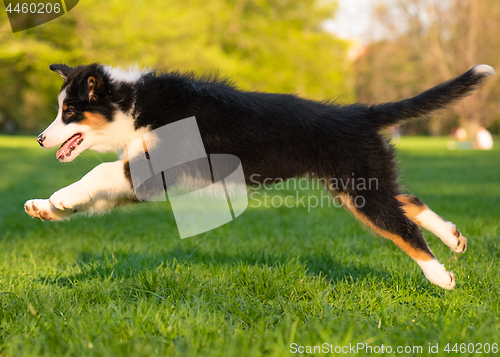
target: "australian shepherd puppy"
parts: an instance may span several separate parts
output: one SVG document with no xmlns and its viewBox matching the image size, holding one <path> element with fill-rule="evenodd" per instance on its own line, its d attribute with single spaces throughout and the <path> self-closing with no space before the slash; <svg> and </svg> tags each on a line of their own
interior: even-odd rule
<svg viewBox="0 0 500 357">
<path fill-rule="evenodd" d="M 225 80 L 173 73 L 159 74 L 153 71 L 124 71 L 97 64 L 72 68 L 63 64 L 54 64 L 49 67 L 65 80 L 58 97 L 58 114 L 55 121 L 36 139 L 43 148 L 59 147 L 55 156 L 62 162 L 70 162 L 88 148 L 99 152 L 119 152 L 119 161 L 100 164 L 79 181 L 57 191 L 48 199 L 34 199 L 26 202 L 25 210 L 30 216 L 53 221 L 66 219 L 78 212 L 102 211 L 124 204 L 138 202 L 131 180 L 129 160 L 134 160 L 129 148 L 135 140 L 160 127 L 185 118 L 195 117 L 207 153 L 233 154 L 240 159 L 247 184 L 256 184 L 256 178 L 282 180 L 309 174 L 329 180 L 378 180 L 375 188 L 359 190 L 353 186 L 327 188 L 336 197 L 344 198 L 343 204 L 358 219 L 378 234 L 391 240 L 416 261 L 429 281 L 445 289 L 454 289 L 455 277 L 440 264 L 426 243 L 419 226 L 435 234 L 454 252 L 461 253 L 466 250 L 467 240 L 452 223 L 439 216 L 415 196 L 404 194 L 398 185 L 393 152 L 386 140 L 379 134 L 380 130 L 406 119 L 423 116 L 453 103 L 478 88 L 485 78 L 496 73 L 489 65 L 478 65 L 458 77 L 403 101 L 374 105 L 355 104 L 344 105 L 306 100 L 293 95 L 241 91 Z M 363 196 L 363 207 L 352 204 L 358 196 Z"/>
</svg>

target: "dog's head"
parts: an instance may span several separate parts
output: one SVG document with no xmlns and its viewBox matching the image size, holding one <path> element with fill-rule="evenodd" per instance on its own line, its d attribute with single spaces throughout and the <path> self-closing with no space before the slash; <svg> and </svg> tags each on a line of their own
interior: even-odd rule
<svg viewBox="0 0 500 357">
<path fill-rule="evenodd" d="M 112 124 L 115 119 L 116 113 L 131 108 L 124 108 L 118 104 L 124 101 L 123 95 L 131 96 L 131 88 L 119 91 L 121 98 L 117 97 L 116 85 L 106 67 L 96 64 L 85 66 L 80 66 L 73 68 L 63 64 L 53 64 L 49 68 L 58 74 L 65 80 L 58 97 L 58 115 L 52 124 L 38 136 L 37 140 L 42 147 L 49 148 L 60 146 L 56 156 L 61 162 L 69 162 L 76 158 L 83 151 L 90 149 L 101 152 L 115 150 L 108 137 L 113 134 Z"/>
</svg>

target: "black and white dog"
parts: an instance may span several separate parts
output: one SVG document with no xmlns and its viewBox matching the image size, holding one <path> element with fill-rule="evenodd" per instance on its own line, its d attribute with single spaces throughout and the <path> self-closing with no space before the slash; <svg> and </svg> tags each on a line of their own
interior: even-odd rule
<svg viewBox="0 0 500 357">
<path fill-rule="evenodd" d="M 207 153 L 221 153 L 236 155 L 241 161 L 247 183 L 255 183 L 255 178 L 281 180 L 308 174 L 328 179 L 377 179 L 377 188 L 360 192 L 353 186 L 337 189 L 328 188 L 335 196 L 345 198 L 344 205 L 357 218 L 380 235 L 391 240 L 417 262 L 429 281 L 445 289 L 454 289 L 455 277 L 440 264 L 427 245 L 419 226 L 431 231 L 456 253 L 465 252 L 467 241 L 453 224 L 440 217 L 414 196 L 403 194 L 398 184 L 392 148 L 378 132 L 383 128 L 407 119 L 422 116 L 451 104 L 480 86 L 485 78 L 496 73 L 489 65 L 479 65 L 458 77 L 404 101 L 369 106 L 361 104 L 345 105 L 311 101 L 292 95 L 240 91 L 227 81 L 214 78 L 202 78 L 176 73 L 158 74 L 153 71 L 121 70 L 95 64 L 73 68 L 62 64 L 49 66 L 65 80 L 58 98 L 58 114 L 55 120 L 37 139 L 42 148 L 59 147 L 56 156 L 61 162 L 70 162 L 85 150 L 120 153 L 120 161 L 100 164 L 79 181 L 54 193 L 49 199 L 37 199 L 26 201 L 25 210 L 30 216 L 53 221 L 65 219 L 78 212 L 102 211 L 124 204 L 138 202 L 131 181 L 129 161 L 135 156 L 128 149 L 132 142 L 157 128 L 195 115 Z M 358 208 L 351 202 L 362 194 L 365 204 Z"/>
</svg>

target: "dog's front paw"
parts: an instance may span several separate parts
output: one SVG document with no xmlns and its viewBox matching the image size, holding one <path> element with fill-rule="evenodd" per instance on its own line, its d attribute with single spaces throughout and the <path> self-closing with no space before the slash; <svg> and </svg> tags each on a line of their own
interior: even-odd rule
<svg viewBox="0 0 500 357">
<path fill-rule="evenodd" d="M 465 251 L 467 248 L 467 238 L 462 235 L 457 229 L 455 229 L 454 234 L 457 239 L 457 246 L 453 248 L 451 248 L 452 250 L 453 251 L 460 254 L 461 253 L 465 252 Z"/>
<path fill-rule="evenodd" d="M 30 200 L 25 203 L 24 208 L 27 214 L 34 218 L 38 218 L 42 220 L 50 220 L 55 221 L 62 220 L 68 217 L 72 212 L 68 211 L 61 211 L 55 208 L 48 200 L 40 199 L 33 199 L 35 200 Z"/>
<path fill-rule="evenodd" d="M 89 201 L 89 197 L 83 191 L 78 189 L 71 186 L 62 189 L 54 193 L 49 199 L 50 203 L 56 208 L 61 211 L 68 210 L 75 210 L 76 213 L 76 207 L 84 204 Z"/>
</svg>

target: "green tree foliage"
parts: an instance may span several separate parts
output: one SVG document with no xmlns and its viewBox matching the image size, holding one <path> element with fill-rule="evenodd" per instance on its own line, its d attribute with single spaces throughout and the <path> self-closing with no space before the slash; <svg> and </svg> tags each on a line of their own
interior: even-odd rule
<svg viewBox="0 0 500 357">
<path fill-rule="evenodd" d="M 73 62 L 82 58 L 79 42 L 74 30 L 75 20 L 69 16 L 64 16 L 47 24 L 25 31 L 12 34 L 6 13 L 2 10 L 0 14 L 0 91 L 0 115 L 3 120 L 14 120 L 24 129 L 35 129 L 39 121 L 47 124 L 57 111 L 51 105 L 55 104 L 54 97 L 61 85 L 50 73 L 47 66 L 55 61 L 62 61 Z"/>
<path fill-rule="evenodd" d="M 0 100 L 0 112 L 19 123 L 22 129 L 38 130 L 50 122 L 55 116 L 55 100 L 61 81 L 47 69 L 50 63 L 64 62 L 70 65 L 97 62 L 124 67 L 136 64 L 142 67 L 152 67 L 162 71 L 192 71 L 198 74 L 215 73 L 232 78 L 241 89 L 251 90 L 294 93 L 313 99 L 327 100 L 340 97 L 343 103 L 354 101 L 354 94 L 349 63 L 346 58 L 347 44 L 322 30 L 321 25 L 324 20 L 333 16 L 336 5 L 335 1 L 267 0 L 175 0 L 166 1 L 112 0 L 104 1 L 81 1 L 70 13 L 44 25 L 15 34 L 11 34 L 5 13 L 0 16 L 0 69 L 2 93 Z"/>
</svg>

